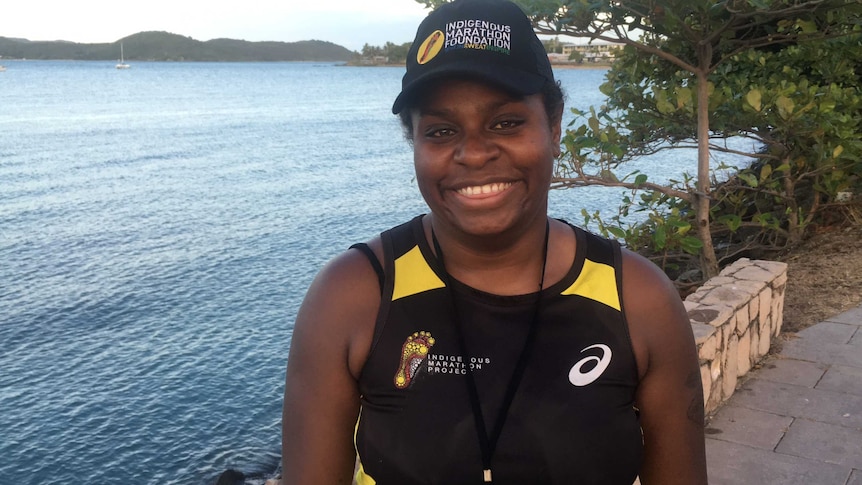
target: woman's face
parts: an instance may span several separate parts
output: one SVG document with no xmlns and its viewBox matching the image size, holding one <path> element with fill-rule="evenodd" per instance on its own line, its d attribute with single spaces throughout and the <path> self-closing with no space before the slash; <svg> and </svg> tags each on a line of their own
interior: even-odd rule
<svg viewBox="0 0 862 485">
<path fill-rule="evenodd" d="M 438 82 L 412 111 L 414 162 L 419 189 L 434 216 L 435 224 L 444 224 L 449 229 L 476 236 L 498 234 L 526 228 L 540 220 L 543 225 L 547 209 L 547 197 L 555 156 L 559 154 L 560 124 L 558 115 L 550 122 L 545 110 L 541 93 L 517 99 L 505 92 L 481 82 L 454 79 Z"/>
</svg>

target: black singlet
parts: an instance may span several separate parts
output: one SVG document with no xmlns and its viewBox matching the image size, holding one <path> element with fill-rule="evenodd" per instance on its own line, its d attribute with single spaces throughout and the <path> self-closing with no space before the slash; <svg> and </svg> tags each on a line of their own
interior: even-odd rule
<svg viewBox="0 0 862 485">
<path fill-rule="evenodd" d="M 386 269 L 382 283 L 383 296 L 370 353 L 359 380 L 362 404 L 354 441 L 361 462 L 356 478 L 358 485 L 482 484 L 482 465 L 476 429 L 465 382 L 466 365 L 473 370 L 487 429 L 493 424 L 532 317 L 537 294 L 506 297 L 481 292 L 453 280 L 451 292 L 445 287 L 443 273 L 426 240 L 420 217 L 382 234 Z M 639 380 L 621 300 L 620 248 L 617 244 L 573 227 L 578 247 L 572 267 L 563 280 L 543 290 L 535 346 L 508 415 L 493 458 L 494 485 L 520 484 L 600 485 L 632 485 L 640 467 L 643 443 L 633 397 Z M 461 355 L 453 322 L 451 297 L 456 296 L 469 357 Z"/>
</svg>

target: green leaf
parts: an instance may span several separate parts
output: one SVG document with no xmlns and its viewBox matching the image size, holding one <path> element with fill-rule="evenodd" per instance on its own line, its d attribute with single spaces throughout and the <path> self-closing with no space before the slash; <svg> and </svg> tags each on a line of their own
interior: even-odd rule
<svg viewBox="0 0 862 485">
<path fill-rule="evenodd" d="M 675 111 L 675 107 L 668 101 L 668 97 L 666 91 L 662 90 L 657 90 L 655 94 L 656 104 L 656 109 L 662 114 L 667 114 L 671 113 Z"/>
<path fill-rule="evenodd" d="M 718 222 L 726 225 L 731 232 L 736 232 L 739 228 L 741 226 L 742 220 L 740 216 L 736 214 L 725 214 L 717 219 Z"/>
<path fill-rule="evenodd" d="M 639 174 L 636 178 L 634 183 L 638 186 L 643 184 L 647 182 L 648 176 L 645 174 Z"/>
<path fill-rule="evenodd" d="M 685 106 L 690 105 L 692 101 L 692 92 L 691 88 L 683 87 L 677 89 L 677 107 L 682 108 Z"/>
<path fill-rule="evenodd" d="M 615 183 L 620 181 L 612 171 L 607 169 L 604 169 L 600 171 L 600 178 L 605 181 Z"/>
<path fill-rule="evenodd" d="M 761 168 L 760 175 L 759 179 L 761 183 L 768 179 L 772 172 L 773 171 L 771 166 L 767 164 Z"/>
<path fill-rule="evenodd" d="M 762 95 L 759 89 L 752 89 L 747 93 L 746 97 L 746 101 L 755 111 L 760 112 L 762 108 Z"/>
<path fill-rule="evenodd" d="M 782 119 L 786 120 L 790 118 L 793 113 L 795 107 L 795 103 L 789 98 L 785 96 L 779 96 L 776 100 L 776 105 L 778 109 L 780 115 Z"/>
<path fill-rule="evenodd" d="M 813 21 L 798 20 L 797 25 L 803 33 L 810 33 L 817 32 L 818 28 L 816 23 Z"/>
<path fill-rule="evenodd" d="M 675 226 L 677 230 L 677 234 L 681 236 L 685 236 L 691 229 L 692 227 L 690 223 L 681 221 L 677 221 L 674 225 Z"/>
<path fill-rule="evenodd" d="M 653 239 L 655 246 L 659 249 L 664 249 L 666 245 L 666 232 L 663 226 L 658 226 L 655 231 L 653 235 Z"/>
<path fill-rule="evenodd" d="M 612 82 L 605 82 L 599 87 L 600 92 L 606 96 L 612 96 L 614 92 L 615 88 Z"/>
<path fill-rule="evenodd" d="M 759 186 L 757 178 L 753 174 L 749 173 L 741 173 L 737 176 L 751 187 L 755 187 Z"/>
<path fill-rule="evenodd" d="M 680 245 L 685 252 L 695 255 L 699 253 L 703 247 L 702 241 L 696 237 L 692 236 L 686 236 L 680 240 Z"/>
<path fill-rule="evenodd" d="M 624 240 L 626 236 L 626 235 L 625 231 L 618 227 L 612 226 L 611 226 L 607 228 L 610 233 L 615 237 L 618 239 Z"/>
</svg>

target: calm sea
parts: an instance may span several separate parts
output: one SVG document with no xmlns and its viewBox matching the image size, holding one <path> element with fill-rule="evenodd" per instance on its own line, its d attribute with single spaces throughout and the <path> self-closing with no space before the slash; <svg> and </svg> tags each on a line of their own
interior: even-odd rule
<svg viewBox="0 0 862 485">
<path fill-rule="evenodd" d="M 236 468 L 255 477 L 247 483 L 258 483 L 278 468 L 283 377 L 294 315 L 311 278 L 323 263 L 349 246 L 425 210 L 412 177 L 411 152 L 389 107 L 400 87 L 401 68 L 363 68 L 314 63 L 134 63 L 130 70 L 116 70 L 112 62 L 9 62 L 0 83 L 0 482 L 19 485 L 53 483 L 118 484 L 211 484 L 224 468 Z M 618 191 L 589 189 L 552 192 L 552 214 L 580 223 L 580 209 L 616 208 Z M 602 70 L 562 70 L 557 73 L 569 95 L 569 104 L 583 109 L 601 103 Z M 692 158 L 679 160 L 680 172 L 695 166 Z M 645 163 L 667 166 L 667 159 Z"/>
</svg>

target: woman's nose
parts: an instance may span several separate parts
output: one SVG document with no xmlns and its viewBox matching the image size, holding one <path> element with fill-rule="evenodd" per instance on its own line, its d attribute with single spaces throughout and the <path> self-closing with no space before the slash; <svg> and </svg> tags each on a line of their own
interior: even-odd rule
<svg viewBox="0 0 862 485">
<path fill-rule="evenodd" d="M 494 142 L 485 133 L 465 133 L 455 153 L 455 162 L 461 164 L 476 167 L 480 167 L 497 156 L 498 152 L 498 148 Z"/>
</svg>

